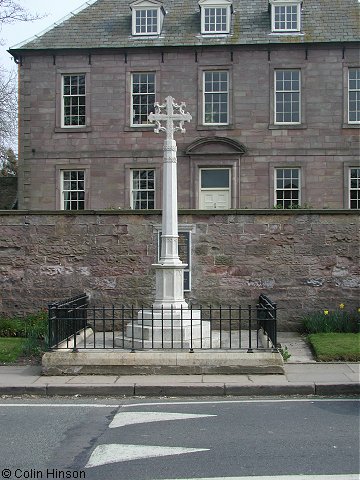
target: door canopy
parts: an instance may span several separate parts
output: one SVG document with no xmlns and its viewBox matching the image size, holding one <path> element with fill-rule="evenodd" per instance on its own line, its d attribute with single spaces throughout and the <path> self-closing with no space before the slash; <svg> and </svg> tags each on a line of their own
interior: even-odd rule
<svg viewBox="0 0 360 480">
<path fill-rule="evenodd" d="M 236 140 L 225 137 L 214 136 L 210 137 L 200 138 L 190 144 L 186 150 L 186 154 L 191 155 L 207 155 L 211 154 L 222 155 L 220 154 L 228 155 L 230 154 L 237 155 L 246 153 L 247 149 L 244 144 L 241 143 Z"/>
</svg>

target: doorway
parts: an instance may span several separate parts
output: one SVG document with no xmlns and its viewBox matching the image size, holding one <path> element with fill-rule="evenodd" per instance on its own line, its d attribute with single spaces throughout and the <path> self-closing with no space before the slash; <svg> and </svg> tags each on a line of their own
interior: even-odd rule
<svg viewBox="0 0 360 480">
<path fill-rule="evenodd" d="M 202 168 L 200 171 L 200 186 L 199 205 L 200 209 L 231 209 L 230 177 L 230 168 Z"/>
</svg>

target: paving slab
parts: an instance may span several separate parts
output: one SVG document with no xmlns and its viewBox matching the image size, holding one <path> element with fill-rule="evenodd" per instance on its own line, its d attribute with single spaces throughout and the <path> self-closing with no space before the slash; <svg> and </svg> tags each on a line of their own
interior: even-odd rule
<svg viewBox="0 0 360 480">
<path fill-rule="evenodd" d="M 22 366 L 14 365 L 3 365 L 1 366 L 0 367 L 0 371 L 1 375 L 17 375 L 28 376 L 41 375 L 42 366 L 38 365 L 20 365 Z"/>
<path fill-rule="evenodd" d="M 338 372 L 334 372 L 333 374 L 330 372 L 322 373 L 320 372 L 316 373 L 310 372 L 308 373 L 302 373 L 301 375 L 295 374 L 288 374 L 286 375 L 288 382 L 293 383 L 312 382 L 323 383 L 327 383 L 331 382 L 336 383 L 344 383 L 351 382 L 344 373 Z"/>
<path fill-rule="evenodd" d="M 313 354 L 310 347 L 306 340 L 306 338 L 299 333 L 295 332 L 278 332 L 277 338 L 279 342 L 283 348 L 286 346 L 290 355 L 291 355 L 288 361 L 290 363 L 310 363 L 315 361 Z"/>
<path fill-rule="evenodd" d="M 346 364 L 350 370 L 358 375 L 358 379 L 360 380 L 360 363 L 348 363 Z"/>
<path fill-rule="evenodd" d="M 239 384 L 247 384 L 251 385 L 250 375 L 203 375 L 202 378 L 202 382 L 205 383 L 209 384 L 213 383 L 232 384 L 232 383 Z M 272 377 L 276 375 L 270 375 Z"/>
<path fill-rule="evenodd" d="M 250 375 L 249 377 L 249 381 L 251 384 L 258 385 L 284 385 L 289 383 L 289 380 L 285 377 L 287 376 L 277 375 Z M 226 382 L 227 384 L 230 382 Z"/>
<path fill-rule="evenodd" d="M 34 385 L 62 385 L 66 384 L 70 381 L 72 377 L 62 376 L 54 376 L 50 377 L 44 376 L 40 376 L 35 380 Z"/>
<path fill-rule="evenodd" d="M 162 385 L 171 384 L 194 383 L 192 384 L 202 383 L 203 379 L 202 375 L 144 375 L 122 375 L 117 378 L 116 383 L 119 384 L 126 384 L 128 383 L 146 385 L 160 384 Z"/>
<path fill-rule="evenodd" d="M 360 381 L 359 376 L 359 374 L 355 373 L 345 373 L 345 377 L 351 381 L 352 382 L 358 382 Z"/>
<path fill-rule="evenodd" d="M 320 372 L 327 373 L 325 372 L 334 373 L 338 372 L 343 373 L 349 373 L 353 370 L 350 368 L 348 363 L 341 363 L 339 362 L 335 363 L 331 363 L 317 362 L 319 363 L 295 364 L 286 363 L 284 367 L 286 376 L 288 373 L 311 372 Z"/>
<path fill-rule="evenodd" d="M 117 380 L 118 376 L 104 375 L 94 375 L 90 376 L 86 375 L 78 375 L 80 376 L 75 376 L 70 378 L 67 383 L 70 384 L 87 384 L 91 385 L 102 384 L 104 385 L 109 384 L 115 384 L 116 380 Z"/>
</svg>

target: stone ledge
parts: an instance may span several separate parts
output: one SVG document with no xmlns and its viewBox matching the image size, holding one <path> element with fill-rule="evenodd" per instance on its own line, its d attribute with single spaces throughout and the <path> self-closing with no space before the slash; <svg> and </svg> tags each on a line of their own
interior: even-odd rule
<svg viewBox="0 0 360 480">
<path fill-rule="evenodd" d="M 106 375 L 135 375 L 142 374 L 147 375 L 168 374 L 172 375 L 185 374 L 284 374 L 284 363 L 280 353 L 267 351 L 250 353 L 242 352 L 215 351 L 197 352 L 192 353 L 186 352 L 174 352 L 168 351 L 158 352 L 82 352 L 57 351 L 44 353 L 42 360 L 42 375 L 79 375 L 83 374 Z"/>
<path fill-rule="evenodd" d="M 226 215 L 306 215 L 345 215 L 358 216 L 358 210 L 352 209 L 279 209 L 274 208 L 254 209 L 240 209 L 214 210 L 184 209 L 177 210 L 179 215 L 205 215 L 209 216 Z M 110 215 L 122 215 L 127 216 L 131 215 L 140 216 L 158 216 L 162 214 L 162 210 L 158 209 L 154 210 L 142 210 L 120 209 L 112 210 L 84 210 L 78 211 L 46 210 L 0 210 L 0 215 L 9 216 L 13 215 L 18 216 L 24 215 L 29 216 L 34 215 L 38 216 L 45 215 L 65 216 Z"/>
</svg>

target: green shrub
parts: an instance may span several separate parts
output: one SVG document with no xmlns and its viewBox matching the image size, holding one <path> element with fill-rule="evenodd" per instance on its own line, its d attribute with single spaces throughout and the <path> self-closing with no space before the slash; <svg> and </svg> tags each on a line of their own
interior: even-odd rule
<svg viewBox="0 0 360 480">
<path fill-rule="evenodd" d="M 26 333 L 26 338 L 24 346 L 24 353 L 27 355 L 39 355 L 43 353 L 47 348 L 48 326 L 48 319 L 46 311 L 41 311 L 37 313 L 26 317 L 26 324 L 27 328 Z"/>
<path fill-rule="evenodd" d="M 15 318 L 0 317 L 0 337 L 26 337 L 26 324 L 24 320 L 25 319 Z"/>
<path fill-rule="evenodd" d="M 47 311 L 43 310 L 34 314 L 30 314 L 23 318 L 8 318 L 0 317 L 0 337 L 23 337 L 25 340 L 23 345 L 24 347 L 24 353 L 27 355 L 38 355 L 46 350 L 48 329 Z"/>
<path fill-rule="evenodd" d="M 306 333 L 355 333 L 359 331 L 360 319 L 360 310 L 349 312 L 345 310 L 345 305 L 340 303 L 339 310 L 331 311 L 326 309 L 321 312 L 317 312 L 306 315 L 303 319 L 303 328 Z"/>
</svg>

